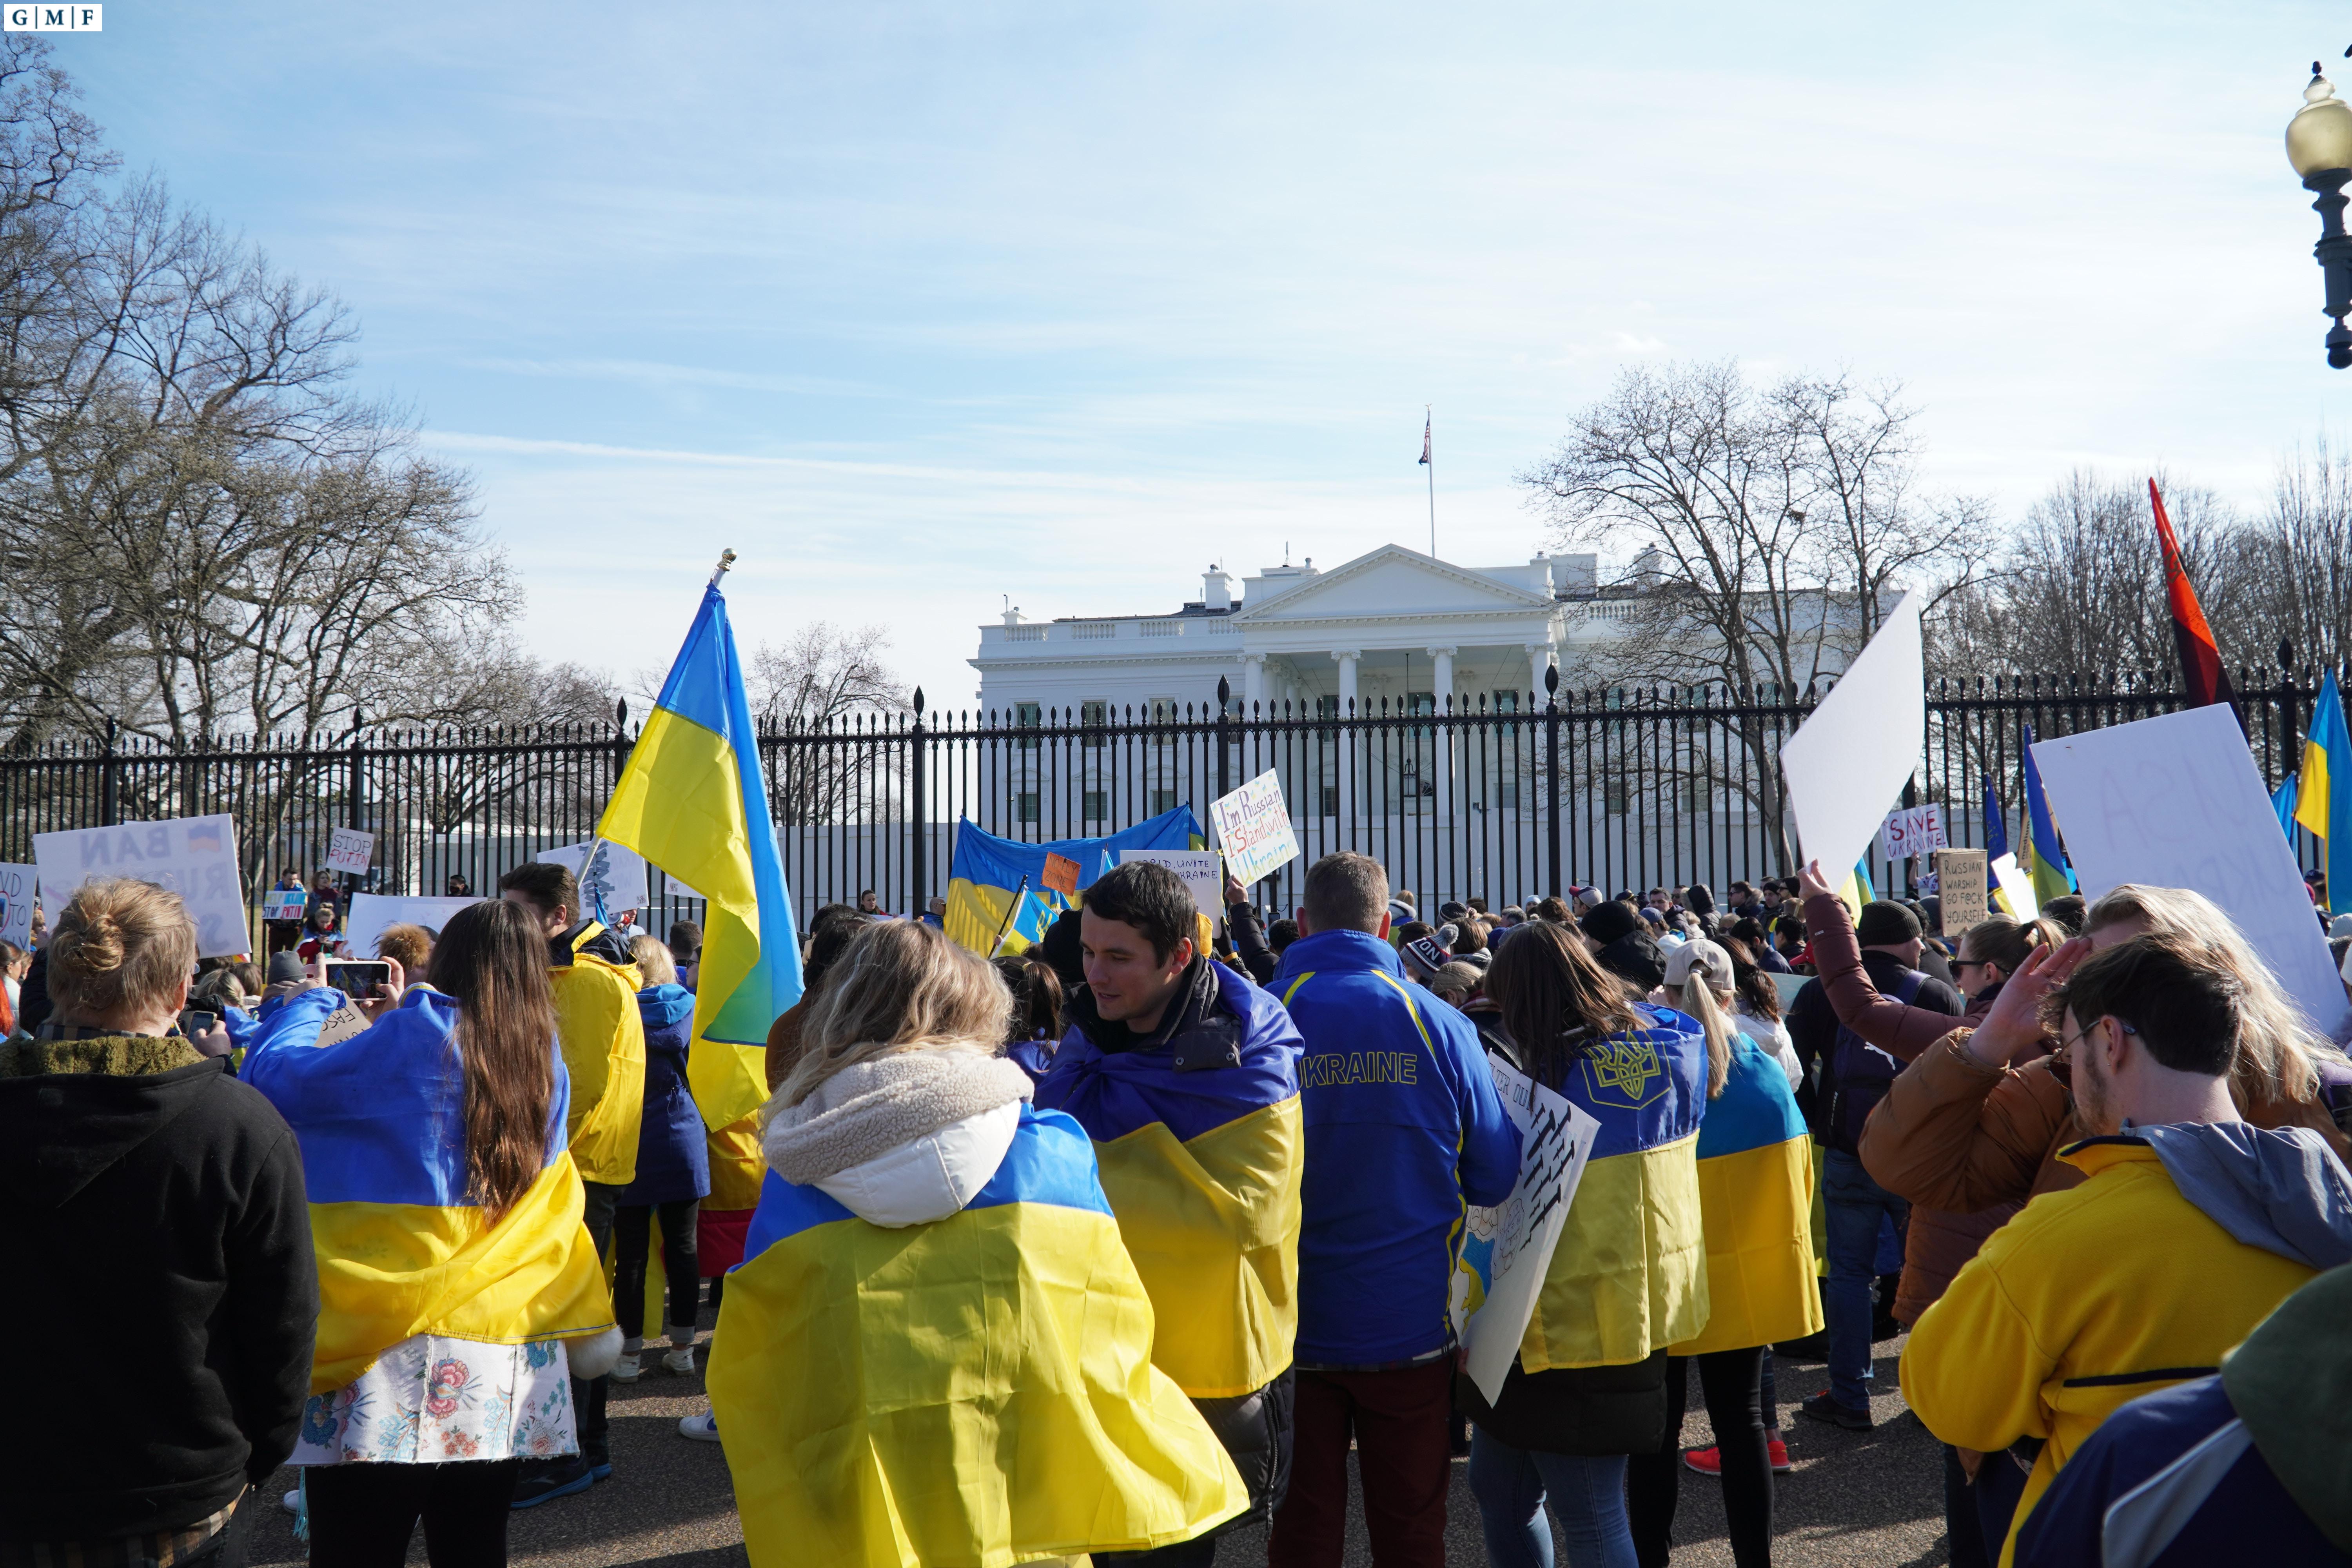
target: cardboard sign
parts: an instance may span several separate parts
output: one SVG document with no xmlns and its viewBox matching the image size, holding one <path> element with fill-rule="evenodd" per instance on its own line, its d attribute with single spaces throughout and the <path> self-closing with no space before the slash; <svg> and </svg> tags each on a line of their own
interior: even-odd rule
<svg viewBox="0 0 2352 1568">
<path fill-rule="evenodd" d="M 1467 1352 L 1465 1368 L 1491 1405 L 1495 1401 L 1516 1358 L 1600 1125 L 1590 1114 L 1490 1055 L 1487 1061 L 1505 1109 L 1522 1133 L 1522 1160 L 1517 1182 L 1502 1206 L 1469 1208 L 1467 1232 L 1451 1289 L 1450 1306 L 1459 1339 Z"/>
<path fill-rule="evenodd" d="M 295 922 L 301 921 L 307 913 L 309 898 L 307 890 L 301 889 L 283 889 L 274 888 L 265 891 L 263 897 L 263 917 L 267 921 Z"/>
<path fill-rule="evenodd" d="M 2032 753 L 2084 897 L 2092 900 L 2125 882 L 2192 889 L 2218 905 L 2322 1033 L 2333 1036 L 2352 1012 L 2290 847 L 2231 709 L 2220 703 L 2035 743 Z"/>
<path fill-rule="evenodd" d="M 180 893 L 197 926 L 199 957 L 236 955 L 251 950 L 232 817 L 220 815 L 34 835 L 34 847 L 46 904 L 54 914 L 87 879 L 128 877 L 152 882 Z"/>
<path fill-rule="evenodd" d="M 1837 683 L 1780 750 L 1780 762 L 1803 852 L 1834 876 L 1864 857 L 1891 801 L 1896 799 L 1922 757 L 1927 729 L 1919 598 L 1907 593 Z"/>
<path fill-rule="evenodd" d="M 363 877 L 372 864 L 375 835 L 360 829 L 338 827 L 332 830 L 326 864 L 331 871 Z"/>
<path fill-rule="evenodd" d="M 1943 848 L 1935 854 L 1943 931 L 1955 939 L 1974 924 L 1986 919 L 1990 911 L 1988 897 L 1989 859 L 1984 850 Z"/>
<path fill-rule="evenodd" d="M 37 866 L 13 863 L 0 863 L 0 939 L 25 950 L 30 950 L 30 923 L 38 873 Z"/>
<path fill-rule="evenodd" d="M 1197 910 L 1215 923 L 1224 917 L 1217 852 L 1209 850 L 1124 849 L 1119 852 L 1121 864 L 1148 861 L 1166 866 L 1183 879 L 1195 902 Z"/>
<path fill-rule="evenodd" d="M 1066 899 L 1074 899 L 1077 892 L 1077 881 L 1080 869 L 1077 861 L 1048 850 L 1045 857 L 1041 880 L 1043 886 L 1061 894 Z"/>
<path fill-rule="evenodd" d="M 647 864 L 635 851 L 615 844 L 593 839 L 542 851 L 535 858 L 541 862 L 563 865 L 572 870 L 581 886 L 580 909 L 574 911 L 575 920 L 595 917 L 601 897 L 607 923 L 617 923 L 624 913 L 645 906 L 648 900 Z M 593 866 L 588 864 L 591 848 L 596 850 Z"/>
<path fill-rule="evenodd" d="M 389 925 L 404 923 L 419 925 L 436 937 L 457 911 L 485 900 L 472 897 L 392 897 L 361 892 L 353 896 L 342 932 L 350 956 L 369 959 L 381 957 L 377 945 L 379 935 Z"/>
<path fill-rule="evenodd" d="M 1219 847 L 1233 876 L 1246 888 L 1299 857 L 1301 853 L 1285 804 L 1277 773 L 1270 769 L 1211 805 Z"/>
</svg>

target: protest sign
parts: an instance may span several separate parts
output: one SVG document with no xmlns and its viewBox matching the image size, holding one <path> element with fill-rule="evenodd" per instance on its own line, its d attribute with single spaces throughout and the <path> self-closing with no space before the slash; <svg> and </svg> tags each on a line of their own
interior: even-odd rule
<svg viewBox="0 0 2352 1568">
<path fill-rule="evenodd" d="M 247 953 L 252 946 L 236 856 L 234 823 L 228 816 L 218 815 L 33 835 L 34 847 L 45 903 L 54 913 L 85 880 L 127 876 L 156 883 L 181 894 L 198 927 L 198 957 Z"/>
<path fill-rule="evenodd" d="M 1915 855 L 1930 853 L 1948 847 L 1948 844 L 1941 805 L 1933 801 L 1911 809 L 1914 825 L 1910 835 Z"/>
<path fill-rule="evenodd" d="M 1915 853 L 1912 836 L 1916 824 L 1916 811 L 1898 807 L 1886 816 L 1881 826 L 1879 847 L 1882 858 L 1891 863 L 1901 861 Z"/>
<path fill-rule="evenodd" d="M 9 942 L 20 949 L 30 950 L 30 920 L 35 899 L 35 889 L 38 874 L 37 866 L 0 862 L 0 941 Z"/>
<path fill-rule="evenodd" d="M 2021 921 L 2031 921 L 2039 914 L 2039 901 L 2029 875 L 2017 862 L 2013 854 L 2005 853 L 1989 862 L 1994 883 L 2006 904 L 2010 914 Z"/>
<path fill-rule="evenodd" d="M 1211 805 L 1218 844 L 1232 875 L 1246 888 L 1299 857 L 1300 850 L 1288 816 L 1277 773 L 1271 768 Z"/>
<path fill-rule="evenodd" d="M 326 863 L 331 871 L 363 877 L 372 864 L 375 836 L 371 832 L 352 828 L 339 827 L 332 829 Z"/>
<path fill-rule="evenodd" d="M 1919 763 L 1925 742 L 1925 680 L 1917 595 L 1906 595 L 1832 689 L 1780 750 L 1780 762 L 1803 852 L 1832 876 L 1864 857 L 1888 807 Z"/>
<path fill-rule="evenodd" d="M 1209 850 L 1139 849 L 1131 848 L 1119 851 L 1121 864 L 1148 861 L 1165 865 L 1183 879 L 1195 902 L 1197 909 L 1213 921 L 1222 921 L 1223 912 L 1217 852 Z"/>
<path fill-rule="evenodd" d="M 635 851 L 616 844 L 594 839 L 544 850 L 536 858 L 541 862 L 562 865 L 572 870 L 580 884 L 581 910 L 574 911 L 575 919 L 595 918 L 600 906 L 607 920 L 616 921 L 623 913 L 646 905 L 648 884 L 646 863 Z M 590 849 L 596 851 L 593 865 L 589 863 Z"/>
<path fill-rule="evenodd" d="M 350 955 L 371 960 L 381 956 L 376 940 L 387 926 L 402 923 L 420 925 L 437 937 L 451 917 L 462 909 L 485 900 L 479 898 L 436 896 L 397 897 L 362 893 L 354 894 L 342 931 Z"/>
<path fill-rule="evenodd" d="M 2084 896 L 2092 900 L 2125 882 L 2191 889 L 2219 906 L 2322 1033 L 2333 1035 L 2351 1011 L 2305 886 L 2293 847 L 2287 843 L 2232 710 L 2219 703 L 2035 743 L 2032 753 Z"/>
<path fill-rule="evenodd" d="M 1955 939 L 1971 926 L 1986 919 L 1990 910 L 1987 892 L 1988 858 L 1984 850 L 1943 848 L 1935 853 L 1943 932 Z"/>
<path fill-rule="evenodd" d="M 1502 1206 L 1468 1208 L 1465 1243 L 1451 1289 L 1451 1308 L 1458 1337 L 1467 1352 L 1465 1368 L 1491 1405 L 1496 1400 L 1519 1348 L 1600 1125 L 1590 1114 L 1490 1055 L 1487 1061 L 1506 1110 L 1523 1135 L 1519 1179 Z"/>
<path fill-rule="evenodd" d="M 302 889 L 285 889 L 273 888 L 265 891 L 263 897 L 263 919 L 274 921 L 299 921 L 304 918 L 308 909 L 309 892 Z"/>
<path fill-rule="evenodd" d="M 1045 856 L 1040 880 L 1044 887 L 1063 895 L 1065 899 L 1074 899 L 1078 891 L 1077 881 L 1080 868 L 1076 861 L 1049 850 Z"/>
</svg>

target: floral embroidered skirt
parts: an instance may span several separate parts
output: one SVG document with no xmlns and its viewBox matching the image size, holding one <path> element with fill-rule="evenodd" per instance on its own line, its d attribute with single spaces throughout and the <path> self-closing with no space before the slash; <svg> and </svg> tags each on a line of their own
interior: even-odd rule
<svg viewBox="0 0 2352 1568">
<path fill-rule="evenodd" d="M 421 1334 L 394 1345 L 359 1379 L 339 1390 L 310 1396 L 304 1408 L 297 1447 L 287 1462 L 299 1467 L 352 1462 L 416 1463 L 562 1457 L 579 1452 L 565 1348 L 558 1341 L 507 1345 Z"/>
</svg>

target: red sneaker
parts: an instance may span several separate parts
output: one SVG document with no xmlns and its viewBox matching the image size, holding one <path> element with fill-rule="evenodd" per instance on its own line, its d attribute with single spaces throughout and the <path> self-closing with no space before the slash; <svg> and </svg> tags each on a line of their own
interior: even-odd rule
<svg viewBox="0 0 2352 1568">
<path fill-rule="evenodd" d="M 1686 1450 L 1683 1457 L 1685 1467 L 1696 1473 L 1719 1478 L 1721 1466 L 1719 1447 Z M 1793 1468 L 1785 1442 L 1777 1436 L 1769 1440 L 1768 1447 L 1770 1468 L 1776 1473 L 1787 1473 Z"/>
</svg>

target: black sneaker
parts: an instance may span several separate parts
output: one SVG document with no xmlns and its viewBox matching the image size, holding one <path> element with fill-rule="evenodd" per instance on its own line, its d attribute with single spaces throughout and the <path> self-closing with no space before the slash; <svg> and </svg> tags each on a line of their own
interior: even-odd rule
<svg viewBox="0 0 2352 1568">
<path fill-rule="evenodd" d="M 1802 1401 L 1799 1408 L 1801 1415 L 1834 1425 L 1847 1430 L 1866 1431 L 1873 1429 L 1874 1421 L 1868 1408 L 1856 1409 L 1836 1401 L 1829 1392 L 1824 1391 Z"/>
<path fill-rule="evenodd" d="M 578 1456 L 550 1461 L 528 1461 L 519 1474 L 511 1505 L 515 1510 L 529 1508 L 557 1498 L 587 1491 L 597 1479 L 589 1464 Z"/>
</svg>

